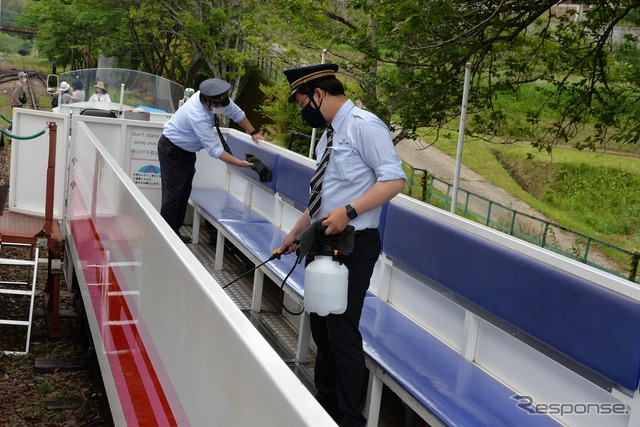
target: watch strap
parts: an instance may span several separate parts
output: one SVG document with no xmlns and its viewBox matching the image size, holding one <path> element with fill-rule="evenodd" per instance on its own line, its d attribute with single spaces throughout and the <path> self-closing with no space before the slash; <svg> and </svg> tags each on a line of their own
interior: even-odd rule
<svg viewBox="0 0 640 427">
<path fill-rule="evenodd" d="M 357 218 L 358 214 L 356 210 L 349 204 L 348 203 L 345 207 L 347 216 L 351 220 Z"/>
</svg>

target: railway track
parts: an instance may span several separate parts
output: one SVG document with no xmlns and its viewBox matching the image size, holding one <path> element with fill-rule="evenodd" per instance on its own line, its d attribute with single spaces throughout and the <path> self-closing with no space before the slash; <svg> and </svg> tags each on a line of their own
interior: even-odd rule
<svg viewBox="0 0 640 427">
<path fill-rule="evenodd" d="M 25 70 L 28 75 L 27 82 L 27 86 L 25 89 L 25 93 L 27 93 L 28 103 L 30 108 L 36 110 L 46 109 L 50 108 L 50 104 L 47 106 L 48 97 L 46 101 L 42 98 L 42 94 L 46 94 L 47 92 L 46 76 L 43 76 L 40 72 Z M 13 72 L 11 73 L 6 73 L 0 74 L 0 84 L 5 84 L 17 81 L 17 72 Z M 7 99 L 10 103 L 11 93 L 7 93 Z"/>
</svg>

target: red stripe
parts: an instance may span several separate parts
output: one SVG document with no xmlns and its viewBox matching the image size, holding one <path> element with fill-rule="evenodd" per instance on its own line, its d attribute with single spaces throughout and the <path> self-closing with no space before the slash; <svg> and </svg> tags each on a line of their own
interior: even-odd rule
<svg viewBox="0 0 640 427">
<path fill-rule="evenodd" d="M 145 346 L 140 337 L 138 328 L 133 322 L 133 317 L 125 299 L 122 295 L 107 296 L 105 292 L 118 292 L 122 289 L 112 269 L 108 268 L 107 277 L 100 277 L 103 271 L 98 266 L 105 265 L 106 257 L 102 243 L 92 221 L 88 219 L 71 221 L 71 228 L 87 283 L 105 283 L 105 278 L 107 286 L 89 286 L 89 292 L 97 319 L 102 331 L 102 339 L 105 347 L 124 414 L 128 425 L 141 425 L 145 426 L 160 425 L 178 426 L 170 405 Z M 159 399 L 163 413 L 156 413 L 158 408 L 150 401 L 149 392 L 154 392 L 154 399 Z M 125 328 L 129 329 L 128 335 L 135 337 L 136 347 L 132 349 L 126 336 Z M 139 352 L 138 358 L 142 358 L 144 365 L 139 367 L 132 352 Z M 110 325 L 106 332 L 103 326 L 108 321 L 121 323 Z M 151 382 L 153 390 L 147 390 L 144 379 Z M 74 203 L 80 202 L 81 197 L 75 197 Z M 147 373 L 139 371 L 145 366 Z"/>
</svg>

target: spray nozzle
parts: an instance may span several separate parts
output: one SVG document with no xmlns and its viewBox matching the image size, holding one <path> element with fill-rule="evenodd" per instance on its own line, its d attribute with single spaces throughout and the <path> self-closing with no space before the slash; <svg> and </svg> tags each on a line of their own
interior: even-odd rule
<svg viewBox="0 0 640 427">
<path fill-rule="evenodd" d="M 337 252 L 339 252 L 330 245 L 323 245 L 321 250 L 319 254 L 318 252 L 318 255 L 327 256 L 333 256 L 337 255 Z"/>
</svg>

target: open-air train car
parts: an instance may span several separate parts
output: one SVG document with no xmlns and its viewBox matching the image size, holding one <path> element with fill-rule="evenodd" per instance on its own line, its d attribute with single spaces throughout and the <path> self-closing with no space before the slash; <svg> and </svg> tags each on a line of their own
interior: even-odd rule
<svg viewBox="0 0 640 427">
<path fill-rule="evenodd" d="M 15 109 L 13 127 L 15 134 L 31 135 L 57 122 L 54 217 L 58 221 L 65 244 L 64 272 L 67 284 L 78 282 L 115 425 L 239 426 L 329 426 L 335 424 L 314 399 L 312 388 L 299 372 L 312 370 L 314 345 L 308 331 L 308 313 L 300 313 L 304 296 L 303 265 L 283 281 L 295 263 L 293 255 L 264 263 L 251 274 L 243 303 L 230 294 L 236 285 L 226 286 L 241 271 L 231 265 L 243 259 L 245 271 L 266 261 L 305 206 L 313 161 L 268 142 L 253 143 L 248 136 L 232 129 L 222 129 L 234 153 L 253 153 L 272 170 L 271 182 L 262 182 L 253 170 L 232 168 L 200 151 L 185 231 L 194 241 L 186 246 L 160 216 L 160 174 L 156 146 L 168 110 L 147 110 L 150 120 L 131 120 L 118 105 L 109 118 L 84 114 L 75 107 L 61 108 L 58 113 Z M 366 414 L 370 426 L 378 425 L 382 387 L 394 391 L 411 410 L 430 425 L 469 426 L 640 426 L 640 289 L 638 285 L 574 261 L 400 194 L 384 207 L 380 228 L 383 244 L 360 323 L 370 376 Z M 9 209 L 31 215 L 43 215 L 49 137 L 45 135 L 28 142 L 13 141 Z M 255 325 L 275 316 L 286 331 L 273 327 L 265 334 Z M 278 313 L 267 312 L 265 298 L 275 287 Z M 293 343 L 283 343 L 288 334 L 295 336 Z"/>
</svg>

